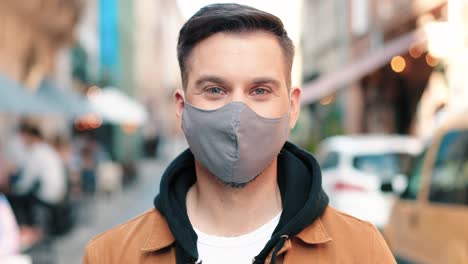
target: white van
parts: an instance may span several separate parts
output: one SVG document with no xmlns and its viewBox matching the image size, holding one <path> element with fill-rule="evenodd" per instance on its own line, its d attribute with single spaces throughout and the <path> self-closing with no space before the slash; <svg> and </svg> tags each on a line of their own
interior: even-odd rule
<svg viewBox="0 0 468 264">
<path fill-rule="evenodd" d="M 418 139 L 406 136 L 392 135 L 360 135 L 358 136 L 337 136 L 326 139 L 320 144 L 318 155 L 322 170 L 322 184 L 325 191 L 329 196 L 331 205 L 337 209 L 361 219 L 368 221 L 381 228 L 387 223 L 390 212 L 396 198 L 395 192 L 402 192 L 406 186 L 406 171 L 413 157 L 421 152 L 422 144 Z"/>
</svg>

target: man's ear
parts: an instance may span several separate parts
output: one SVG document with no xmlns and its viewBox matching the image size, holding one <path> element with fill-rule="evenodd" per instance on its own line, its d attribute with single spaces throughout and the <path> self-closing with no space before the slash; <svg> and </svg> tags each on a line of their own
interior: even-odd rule
<svg viewBox="0 0 468 264">
<path fill-rule="evenodd" d="M 291 103 L 290 108 L 290 116 L 289 121 L 290 129 L 294 128 L 299 117 L 301 105 L 301 96 L 302 92 L 301 88 L 297 87 L 292 87 L 290 93 L 290 99 Z"/>
<path fill-rule="evenodd" d="M 182 121 L 182 114 L 185 102 L 184 97 L 184 91 L 181 89 L 177 89 L 174 93 L 173 98 L 175 107 L 175 111 L 178 124 L 179 127 L 181 127 Z"/>
</svg>

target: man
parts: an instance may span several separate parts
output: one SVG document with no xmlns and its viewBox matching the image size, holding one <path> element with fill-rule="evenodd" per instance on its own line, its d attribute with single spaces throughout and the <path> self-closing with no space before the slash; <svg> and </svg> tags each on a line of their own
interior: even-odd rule
<svg viewBox="0 0 468 264">
<path fill-rule="evenodd" d="M 286 141 L 290 129 L 294 127 L 299 114 L 301 90 L 290 85 L 294 48 L 280 20 L 275 16 L 247 6 L 232 4 L 215 4 L 204 7 L 185 23 L 180 32 L 178 44 L 178 56 L 184 88 L 175 93 L 176 114 L 190 147 L 170 164 L 163 176 L 159 195 L 154 199 L 155 208 L 134 219 L 95 238 L 87 246 L 84 263 L 288 263 L 395 263 L 382 237 L 372 225 L 341 213 L 328 206 L 328 199 L 321 187 L 321 172 L 316 160 L 308 153 Z"/>
<path fill-rule="evenodd" d="M 67 189 L 67 181 L 64 164 L 56 151 L 44 140 L 42 135 L 38 128 L 29 124 L 23 124 L 20 128 L 20 134 L 27 151 L 24 160 L 23 168 L 20 168 L 18 180 L 14 182 L 12 191 L 14 195 L 14 200 L 15 208 L 18 209 L 20 223 L 28 225 L 36 225 L 36 218 L 33 208 L 42 208 L 47 216 L 45 229 L 48 229 L 55 222 L 55 213 L 58 206 L 62 204 L 65 198 Z M 43 230 L 48 232 L 49 230 Z"/>
</svg>

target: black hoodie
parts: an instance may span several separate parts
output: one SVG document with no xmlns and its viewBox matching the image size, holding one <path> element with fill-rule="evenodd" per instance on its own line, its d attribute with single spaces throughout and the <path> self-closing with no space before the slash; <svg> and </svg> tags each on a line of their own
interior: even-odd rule
<svg viewBox="0 0 468 264">
<path fill-rule="evenodd" d="M 264 248 L 252 262 L 256 264 L 264 263 L 270 251 L 274 249 L 272 263 L 276 263 L 276 254 L 281 248 L 288 237 L 292 237 L 314 222 L 324 211 L 328 204 L 328 198 L 321 186 L 321 173 L 319 165 L 312 155 L 290 143 L 286 142 L 278 156 L 278 171 L 277 179 L 281 195 L 283 210 L 278 224 L 271 238 Z M 188 218 L 186 206 L 186 196 L 189 189 L 196 181 L 194 159 L 193 154 L 187 149 L 169 165 L 162 178 L 159 193 L 154 200 L 155 207 L 164 215 L 175 238 L 176 255 L 178 264 L 194 262 L 199 259 L 197 248 L 197 236 Z"/>
</svg>

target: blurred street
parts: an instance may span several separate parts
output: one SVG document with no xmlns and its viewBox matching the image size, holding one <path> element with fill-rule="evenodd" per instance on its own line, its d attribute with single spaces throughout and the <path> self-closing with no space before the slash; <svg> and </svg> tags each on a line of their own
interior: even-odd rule
<svg viewBox="0 0 468 264">
<path fill-rule="evenodd" d="M 33 252 L 32 256 L 36 264 L 59 263 L 77 264 L 81 263 L 85 246 L 90 239 L 100 233 L 112 227 L 127 221 L 149 209 L 153 208 L 153 199 L 159 189 L 159 185 L 160 177 L 166 164 L 159 161 L 148 160 L 142 161 L 138 164 L 138 180 L 132 184 L 129 188 L 122 191 L 114 193 L 108 196 L 105 194 L 98 194 L 94 197 L 89 197 L 80 204 L 76 226 L 70 233 L 53 241 L 51 247 L 41 247 Z"/>
</svg>

